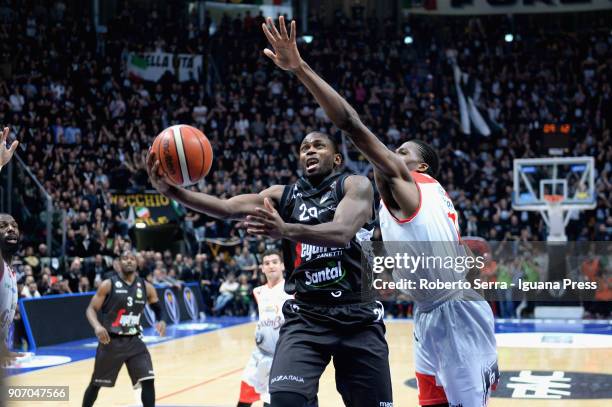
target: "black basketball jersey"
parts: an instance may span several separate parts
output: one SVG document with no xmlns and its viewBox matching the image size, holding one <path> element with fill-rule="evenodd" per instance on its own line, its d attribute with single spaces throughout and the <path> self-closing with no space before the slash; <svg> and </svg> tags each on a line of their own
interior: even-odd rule
<svg viewBox="0 0 612 407">
<path fill-rule="evenodd" d="M 140 321 L 147 299 L 146 292 L 145 281 L 137 275 L 131 286 L 122 280 L 117 273 L 110 278 L 112 287 L 111 291 L 105 300 L 102 306 L 102 324 L 108 332 L 121 335 L 136 335 L 142 332 Z"/>
<path fill-rule="evenodd" d="M 362 253 L 360 241 L 370 240 L 374 226 L 368 222 L 345 247 L 326 247 L 283 240 L 283 251 L 285 270 L 285 292 L 295 294 L 298 299 L 320 303 L 357 303 L 368 299 L 369 288 L 363 285 L 361 261 Z M 350 175 L 342 174 L 331 174 L 319 185 L 314 187 L 303 176 L 294 184 L 285 187 L 279 208 L 279 213 L 285 222 L 314 225 L 333 221 L 336 209 L 344 194 L 344 181 Z"/>
</svg>

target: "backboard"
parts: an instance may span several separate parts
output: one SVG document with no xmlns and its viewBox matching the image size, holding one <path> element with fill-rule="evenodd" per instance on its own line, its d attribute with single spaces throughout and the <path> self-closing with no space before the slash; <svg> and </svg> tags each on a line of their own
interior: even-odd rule
<svg viewBox="0 0 612 407">
<path fill-rule="evenodd" d="M 596 204 L 594 157 L 584 157 L 564 157 L 517 159 L 513 160 L 513 188 L 512 205 L 514 210 L 539 211 L 542 215 L 549 228 L 548 241 L 565 241 L 566 237 L 564 232 L 572 211 L 594 209 Z"/>
</svg>

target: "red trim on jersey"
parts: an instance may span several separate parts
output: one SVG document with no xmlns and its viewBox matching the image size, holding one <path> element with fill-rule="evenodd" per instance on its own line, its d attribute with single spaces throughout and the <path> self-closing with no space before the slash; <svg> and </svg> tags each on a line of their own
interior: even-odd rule
<svg viewBox="0 0 612 407">
<path fill-rule="evenodd" d="M 294 267 L 297 268 L 301 263 L 301 259 L 302 243 L 300 242 L 299 241 L 296 245 L 295 249 L 296 253 L 296 258 L 294 262 Z"/>
<path fill-rule="evenodd" d="M 384 202 L 385 201 L 381 199 L 381 200 L 394 220 L 398 223 L 401 224 L 407 223 L 413 220 L 418 214 L 420 210 L 422 202 L 422 194 L 421 189 L 419 186 L 419 182 L 415 182 L 415 184 L 419 192 L 419 203 L 417 208 L 414 213 L 410 216 L 406 218 L 402 219 L 397 218 L 389 208 Z"/>
<path fill-rule="evenodd" d="M 418 183 L 437 183 L 436 179 L 426 174 L 415 171 L 411 171 L 411 175 L 415 182 Z"/>
<path fill-rule="evenodd" d="M 443 387 L 437 386 L 435 376 L 420 373 L 416 372 L 416 376 L 418 388 L 419 405 L 424 406 L 443 404 L 448 403 Z"/>
<path fill-rule="evenodd" d="M 246 403 L 250 404 L 260 400 L 260 396 L 252 386 L 243 381 L 241 381 L 240 393 L 239 400 L 240 403 Z"/>
</svg>

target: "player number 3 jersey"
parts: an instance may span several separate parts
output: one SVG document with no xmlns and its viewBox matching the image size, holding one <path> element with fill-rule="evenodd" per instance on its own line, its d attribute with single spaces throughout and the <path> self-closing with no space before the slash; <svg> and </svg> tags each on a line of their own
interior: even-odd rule
<svg viewBox="0 0 612 407">
<path fill-rule="evenodd" d="M 104 328 L 110 333 L 121 335 L 136 335 L 142 332 L 140 321 L 147 299 L 145 283 L 143 279 L 137 276 L 130 286 L 117 275 L 111 277 L 112 288 L 102 307 L 103 323 Z"/>
</svg>

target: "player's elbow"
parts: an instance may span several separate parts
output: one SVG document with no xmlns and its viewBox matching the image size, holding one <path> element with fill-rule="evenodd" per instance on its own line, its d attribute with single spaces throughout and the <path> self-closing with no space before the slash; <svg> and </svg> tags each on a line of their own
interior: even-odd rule
<svg viewBox="0 0 612 407">
<path fill-rule="evenodd" d="M 342 116 L 336 124 L 339 129 L 344 132 L 350 135 L 355 133 L 361 124 L 361 121 L 356 111 L 350 107 L 345 108 Z"/>
</svg>

